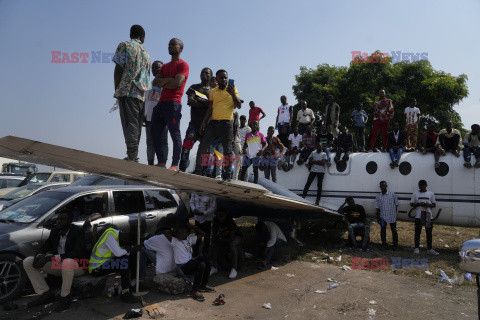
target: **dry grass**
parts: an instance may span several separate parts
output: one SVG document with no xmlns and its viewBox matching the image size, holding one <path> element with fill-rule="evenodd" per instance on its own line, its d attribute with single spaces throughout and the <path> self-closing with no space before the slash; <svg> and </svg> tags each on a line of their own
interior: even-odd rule
<svg viewBox="0 0 480 320">
<path fill-rule="evenodd" d="M 439 255 L 433 256 L 426 253 L 426 241 L 424 229 L 422 231 L 419 255 L 413 254 L 414 238 L 414 224 L 407 222 L 398 222 L 397 227 L 399 238 L 399 248 L 395 251 L 390 249 L 381 251 L 380 227 L 376 224 L 372 225 L 370 234 L 371 242 L 369 252 L 360 252 L 347 250 L 346 240 L 348 233 L 335 230 L 327 230 L 313 222 L 305 222 L 298 234 L 298 239 L 304 242 L 304 246 L 293 247 L 293 259 L 318 263 L 328 263 L 340 266 L 352 266 L 352 258 L 359 257 L 366 259 L 387 259 L 391 262 L 391 257 L 400 257 L 404 259 L 428 259 L 428 265 L 427 270 L 434 274 L 430 275 L 425 273 L 425 269 L 393 269 L 390 264 L 386 270 L 371 269 L 370 272 L 388 272 L 406 276 L 433 279 L 439 276 L 438 271 L 443 269 L 450 278 L 462 277 L 463 273 L 458 267 L 458 250 L 464 241 L 480 236 L 477 228 L 469 228 L 434 225 L 433 234 L 433 246 Z M 254 226 L 257 218 L 243 217 L 236 221 L 244 233 L 245 246 L 247 250 L 253 248 Z M 392 244 L 391 232 L 387 228 L 387 243 Z M 463 285 L 474 285 L 474 281 L 470 282 L 464 281 Z M 341 261 L 335 260 L 341 255 Z"/>
</svg>

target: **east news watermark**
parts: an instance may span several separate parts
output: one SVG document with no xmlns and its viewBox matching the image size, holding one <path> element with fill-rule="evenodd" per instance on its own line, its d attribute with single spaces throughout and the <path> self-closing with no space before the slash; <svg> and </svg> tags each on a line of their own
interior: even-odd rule
<svg viewBox="0 0 480 320">
<path fill-rule="evenodd" d="M 115 63 L 113 60 L 123 63 L 127 62 L 128 58 L 125 52 L 117 54 L 110 52 L 95 51 L 85 52 L 63 52 L 59 50 L 57 51 L 51 51 L 51 63 L 75 64 L 82 63 L 90 63 L 94 64 L 105 63 Z"/>
<path fill-rule="evenodd" d="M 62 260 L 61 258 L 57 257 L 51 257 L 51 270 L 74 269 L 81 269 L 85 270 L 88 269 L 89 259 L 80 259 L 76 258 L 72 259 L 66 259 Z M 128 258 L 122 258 L 120 259 L 114 259 L 108 260 L 98 267 L 98 269 L 111 270 L 119 270 L 128 269 Z"/>
<path fill-rule="evenodd" d="M 369 54 L 365 52 L 357 51 L 351 51 L 352 58 L 351 63 L 389 63 L 387 58 L 391 57 L 393 64 L 401 62 L 416 62 L 422 60 L 428 60 L 428 52 L 413 52 L 391 51 L 390 53 L 384 52 L 376 52 Z"/>
<path fill-rule="evenodd" d="M 409 259 L 398 257 L 391 257 L 391 259 L 385 258 L 378 258 L 368 259 L 360 257 L 351 257 L 351 268 L 354 269 L 382 270 L 392 269 L 421 270 L 426 270 L 428 267 L 428 259 Z"/>
</svg>

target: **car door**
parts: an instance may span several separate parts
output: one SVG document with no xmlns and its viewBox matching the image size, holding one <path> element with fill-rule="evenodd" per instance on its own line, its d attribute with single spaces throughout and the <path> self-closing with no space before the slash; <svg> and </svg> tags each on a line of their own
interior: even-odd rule
<svg viewBox="0 0 480 320">
<path fill-rule="evenodd" d="M 155 223 L 156 216 L 147 212 L 145 202 L 143 191 L 140 189 L 135 189 L 133 190 L 124 190 L 112 191 L 113 207 L 113 212 L 111 213 L 112 223 L 122 231 L 129 235 L 130 241 L 135 242 L 137 238 L 138 216 L 140 212 L 141 222 L 140 226 L 141 230 L 141 238 L 145 238 L 148 233 L 151 232 L 151 227 L 147 228 L 147 220 L 149 226 Z"/>
<path fill-rule="evenodd" d="M 155 224 L 152 233 L 156 233 L 157 230 L 171 227 L 171 225 L 178 222 L 176 218 L 181 218 L 179 217 L 174 217 L 170 218 L 169 215 L 175 215 L 177 211 L 178 206 L 177 202 L 169 190 L 165 189 L 144 189 L 145 196 L 145 200 L 147 207 L 148 214 L 154 215 L 156 223 Z"/>
</svg>

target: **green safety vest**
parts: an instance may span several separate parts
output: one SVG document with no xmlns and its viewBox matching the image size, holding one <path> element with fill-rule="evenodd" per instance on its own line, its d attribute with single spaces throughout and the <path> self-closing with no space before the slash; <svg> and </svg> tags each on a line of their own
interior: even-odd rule
<svg viewBox="0 0 480 320">
<path fill-rule="evenodd" d="M 112 257 L 112 253 L 109 249 L 104 255 L 102 255 L 98 252 L 98 248 L 105 242 L 109 234 L 113 234 L 114 235 L 117 242 L 118 243 L 119 241 L 118 236 L 115 229 L 113 228 L 108 228 L 102 235 L 95 245 L 92 251 L 91 256 L 89 262 L 88 272 L 90 273 L 95 269 L 99 267 Z"/>
</svg>

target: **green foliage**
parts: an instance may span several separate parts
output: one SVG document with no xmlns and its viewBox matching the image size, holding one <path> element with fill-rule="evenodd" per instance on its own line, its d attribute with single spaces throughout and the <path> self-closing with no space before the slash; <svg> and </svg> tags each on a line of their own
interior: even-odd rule
<svg viewBox="0 0 480 320">
<path fill-rule="evenodd" d="M 369 116 L 369 123 L 366 127 L 370 127 L 373 120 L 373 102 L 378 99 L 378 90 L 384 89 L 388 98 L 392 99 L 395 110 L 394 121 L 398 121 L 401 125 L 405 123 L 403 111 L 409 104 L 411 98 L 416 98 L 417 104 L 425 118 L 421 120 L 420 127 L 425 127 L 428 122 L 435 122 L 440 129 L 447 120 L 452 120 L 455 127 L 464 130 L 460 115 L 454 110 L 454 106 L 468 96 L 467 77 L 464 73 L 456 77 L 442 71 L 434 70 L 428 60 L 422 60 L 415 62 L 403 62 L 392 64 L 392 57 L 383 60 L 379 58 L 377 63 L 362 63 L 360 59 L 355 62 L 351 62 L 349 67 L 338 67 L 325 64 L 318 65 L 316 69 L 309 69 L 305 67 L 300 67 L 300 74 L 296 76 L 296 84 L 292 87 L 297 100 L 306 100 L 309 107 L 316 111 L 325 112 L 326 96 L 332 94 L 341 107 L 340 122 L 349 126 L 351 125 L 350 116 L 355 107 L 359 102 L 363 103 L 365 110 Z M 378 51 L 368 58 L 374 60 Z"/>
</svg>

